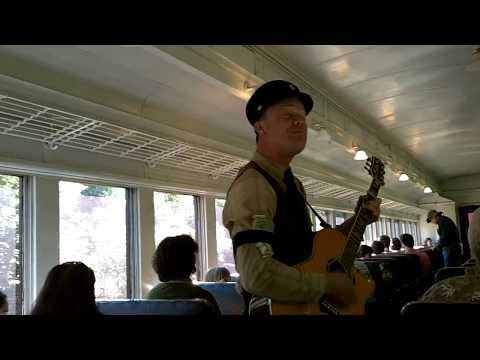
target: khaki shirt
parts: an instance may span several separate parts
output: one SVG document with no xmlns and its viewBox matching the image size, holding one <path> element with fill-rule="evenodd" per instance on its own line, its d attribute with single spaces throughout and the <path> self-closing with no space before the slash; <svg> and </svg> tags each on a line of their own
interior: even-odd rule
<svg viewBox="0 0 480 360">
<path fill-rule="evenodd" d="M 250 293 L 259 297 L 267 297 L 280 302 L 318 302 L 325 293 L 325 275 L 320 273 L 305 273 L 284 264 L 272 258 L 273 254 L 272 247 L 266 243 L 259 242 L 240 245 L 236 253 L 236 267 L 240 274 L 240 280 L 243 288 Z M 223 223 L 228 230 L 232 239 L 239 232 L 249 230 L 260 230 L 274 233 L 274 224 L 273 220 L 276 213 L 277 201 L 275 192 L 263 175 L 253 169 L 247 169 L 234 183 L 228 193 L 223 213 Z M 286 168 L 274 163 L 260 154 L 255 152 L 253 160 L 279 182 L 280 186 L 286 190 L 283 180 Z M 305 193 L 302 185 L 297 181 L 299 190 Z M 306 208 L 306 215 L 310 219 L 308 210 Z"/>
</svg>

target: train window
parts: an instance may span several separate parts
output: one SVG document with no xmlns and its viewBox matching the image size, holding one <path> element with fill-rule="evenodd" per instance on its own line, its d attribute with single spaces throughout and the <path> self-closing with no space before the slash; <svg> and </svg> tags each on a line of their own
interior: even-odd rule
<svg viewBox="0 0 480 360">
<path fill-rule="evenodd" d="M 171 193 L 154 192 L 155 224 L 155 244 L 158 245 L 165 237 L 174 236 L 185 234 L 189 235 L 196 239 L 196 223 L 195 200 L 195 196 Z"/>
<path fill-rule="evenodd" d="M 230 238 L 228 230 L 223 226 L 222 214 L 225 203 L 225 200 L 221 199 L 216 199 L 215 202 L 216 226 L 217 259 L 217 264 L 218 266 L 227 268 L 232 276 L 238 276 L 238 273 L 235 267 L 235 263 L 233 253 L 233 247 L 231 238 Z"/>
<path fill-rule="evenodd" d="M 320 209 L 318 208 L 314 208 L 323 219 L 325 221 L 328 223 L 329 221 L 329 211 Z M 323 229 L 323 228 L 320 224 L 320 222 L 318 218 L 313 214 L 314 221 L 315 227 L 315 231 L 319 231 Z"/>
<path fill-rule="evenodd" d="M 380 218 L 379 221 L 379 226 L 381 235 L 387 234 L 385 222 L 385 218 Z"/>
<path fill-rule="evenodd" d="M 97 298 L 101 299 L 124 298 L 128 297 L 127 271 L 128 255 L 126 207 L 126 201 L 127 189 L 116 187 L 89 185 L 64 181 L 60 181 L 59 185 L 60 239 L 60 262 L 73 261 L 81 261 L 94 270 L 96 278 L 95 290 Z"/>
<path fill-rule="evenodd" d="M 421 245 L 421 239 L 418 238 L 417 228 L 417 224 L 416 222 L 412 222 L 411 225 L 411 233 L 415 240 L 415 242 L 417 245 Z"/>
<path fill-rule="evenodd" d="M 400 222 L 399 220 L 394 220 L 394 233 L 395 237 L 400 237 L 401 233 Z"/>
<path fill-rule="evenodd" d="M 366 245 L 371 245 L 372 241 L 372 228 L 371 224 L 367 226 L 364 233 L 364 239 L 366 243 Z"/>
<path fill-rule="evenodd" d="M 335 212 L 335 225 L 339 225 L 343 223 L 345 220 L 345 213 L 339 212 Z"/>
<path fill-rule="evenodd" d="M 387 218 L 385 220 L 386 229 L 386 233 L 390 238 L 391 236 L 391 238 L 395 236 L 393 236 L 393 232 L 391 226 L 391 219 Z"/>
<path fill-rule="evenodd" d="M 0 175 L 0 290 L 6 294 L 9 305 L 9 314 L 21 314 L 23 302 L 22 265 L 21 217 L 21 203 L 22 193 L 21 189 L 22 179 L 16 176 Z"/>
</svg>

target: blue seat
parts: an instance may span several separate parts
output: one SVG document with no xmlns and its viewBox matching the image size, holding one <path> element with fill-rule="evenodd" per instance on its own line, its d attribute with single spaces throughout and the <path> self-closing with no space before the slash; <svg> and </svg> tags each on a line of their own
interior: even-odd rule
<svg viewBox="0 0 480 360">
<path fill-rule="evenodd" d="M 216 314 L 215 310 L 211 304 L 205 300 L 201 299 L 191 299 L 187 300 L 121 300 L 97 301 L 97 306 L 100 312 L 106 315 L 214 315 Z"/>
<path fill-rule="evenodd" d="M 222 315 L 242 315 L 244 311 L 244 302 L 242 296 L 236 291 L 234 282 L 221 283 L 219 282 L 199 282 L 197 285 L 210 292 L 214 297 L 220 309 Z"/>
</svg>

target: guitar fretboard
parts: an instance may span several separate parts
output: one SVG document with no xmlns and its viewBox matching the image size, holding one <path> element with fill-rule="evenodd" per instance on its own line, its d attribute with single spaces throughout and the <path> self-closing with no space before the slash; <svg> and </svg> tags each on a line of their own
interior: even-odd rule
<svg viewBox="0 0 480 360">
<path fill-rule="evenodd" d="M 351 228 L 349 233 L 347 236 L 347 244 L 343 254 L 340 260 L 342 265 L 347 272 L 350 272 L 354 264 L 357 252 L 360 245 L 363 240 L 363 235 L 365 231 L 366 227 L 368 223 L 368 218 L 365 211 L 359 211 L 354 215 L 356 218 L 356 220 Z"/>
<path fill-rule="evenodd" d="M 353 266 L 359 246 L 363 240 L 363 235 L 367 225 L 370 221 L 371 215 L 367 212 L 369 211 L 360 206 L 354 216 L 354 220 L 349 232 L 347 235 L 347 244 L 340 261 L 342 265 L 347 272 L 350 272 Z M 379 190 L 383 183 L 383 181 L 376 178 L 373 178 L 367 193 L 367 199 L 374 199 L 378 194 Z"/>
</svg>

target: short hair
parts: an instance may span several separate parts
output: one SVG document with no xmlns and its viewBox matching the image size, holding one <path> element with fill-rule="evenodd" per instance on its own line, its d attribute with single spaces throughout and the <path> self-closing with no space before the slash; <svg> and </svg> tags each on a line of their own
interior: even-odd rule
<svg viewBox="0 0 480 360">
<path fill-rule="evenodd" d="M 361 245 L 358 251 L 358 257 L 364 257 L 368 255 L 371 255 L 373 251 L 372 247 L 371 247 L 367 245 Z"/>
<path fill-rule="evenodd" d="M 180 235 L 178 236 L 168 237 L 162 240 L 158 246 L 153 256 L 152 264 L 154 270 L 157 274 L 161 282 L 165 282 L 174 280 L 178 280 L 187 278 L 196 271 L 196 254 L 198 251 L 198 246 L 191 236 L 187 235 Z"/>
<path fill-rule="evenodd" d="M 374 253 L 376 254 L 380 254 L 384 252 L 385 248 L 384 244 L 382 242 L 378 241 L 374 241 L 372 244 L 372 248 Z"/>
<path fill-rule="evenodd" d="M 96 315 L 100 314 L 96 306 L 95 297 L 95 276 L 93 270 L 81 262 L 67 262 L 53 267 L 48 274 L 44 284 L 36 300 L 35 305 L 31 313 L 33 315 Z"/>
<path fill-rule="evenodd" d="M 413 248 L 414 246 L 414 239 L 412 235 L 407 233 L 405 233 L 400 235 L 400 239 L 404 246 L 409 248 Z"/>
<path fill-rule="evenodd" d="M 0 292 L 0 306 L 2 306 L 7 303 L 7 298 L 6 294 L 4 294 L 1 290 Z"/>
<path fill-rule="evenodd" d="M 392 250 L 397 250 L 395 251 L 401 250 L 401 243 L 399 239 L 395 237 L 395 238 L 392 239 Z"/>
<path fill-rule="evenodd" d="M 387 235 L 381 235 L 380 237 L 380 241 L 384 244 L 385 248 L 388 248 L 390 245 L 390 237 Z"/>
<path fill-rule="evenodd" d="M 207 272 L 205 277 L 205 281 L 209 282 L 230 281 L 230 273 L 228 269 L 224 267 L 216 267 L 212 268 Z"/>
</svg>

